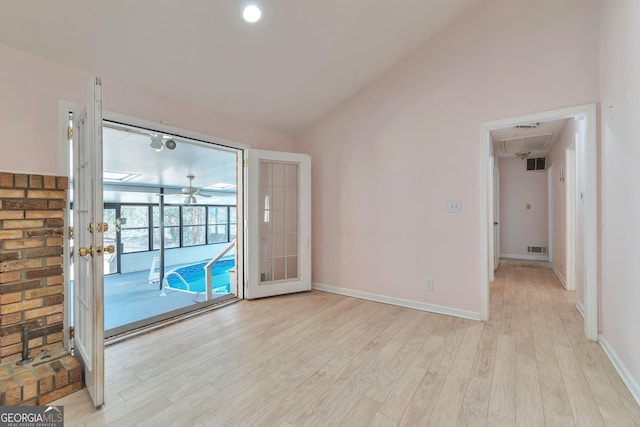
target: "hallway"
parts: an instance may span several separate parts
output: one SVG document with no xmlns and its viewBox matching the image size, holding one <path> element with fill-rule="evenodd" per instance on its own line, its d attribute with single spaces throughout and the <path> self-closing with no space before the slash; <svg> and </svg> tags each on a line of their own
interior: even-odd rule
<svg viewBox="0 0 640 427">
<path fill-rule="evenodd" d="M 504 260 L 496 273 L 496 279 L 491 285 L 491 318 L 484 330 L 496 328 L 498 341 L 489 406 L 489 425 L 500 425 L 500 420 L 529 420 L 524 425 L 592 425 L 636 425 L 640 422 L 640 410 L 598 343 L 585 340 L 583 330 L 583 318 L 576 308 L 575 293 L 565 291 L 548 263 L 512 260 Z M 497 397 L 504 392 L 504 400 Z M 488 340 L 495 339 L 490 332 Z"/>
<path fill-rule="evenodd" d="M 55 403 L 64 405 L 67 426 L 128 425 L 304 426 L 309 425 L 391 426 L 400 425 L 464 425 L 631 426 L 640 424 L 640 410 L 598 344 L 584 340 L 580 315 L 575 307 L 574 294 L 563 290 L 553 271 L 540 264 L 507 260 L 502 263 L 491 286 L 491 320 L 484 323 L 371 302 L 317 291 L 252 301 L 243 301 L 158 331 L 107 348 L 106 407 L 96 412 L 84 390 Z"/>
</svg>

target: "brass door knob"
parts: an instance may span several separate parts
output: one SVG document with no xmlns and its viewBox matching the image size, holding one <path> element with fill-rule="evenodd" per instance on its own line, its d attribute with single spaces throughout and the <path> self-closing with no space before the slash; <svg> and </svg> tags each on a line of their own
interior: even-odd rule
<svg viewBox="0 0 640 427">
<path fill-rule="evenodd" d="M 91 255 L 93 258 L 93 246 L 92 246 L 88 248 L 82 247 L 79 250 L 80 257 L 81 256 L 85 257 L 83 256 Z"/>
<path fill-rule="evenodd" d="M 113 254 L 115 251 L 115 247 L 114 245 L 110 245 L 106 247 L 105 246 L 104 251 L 107 253 Z"/>
</svg>

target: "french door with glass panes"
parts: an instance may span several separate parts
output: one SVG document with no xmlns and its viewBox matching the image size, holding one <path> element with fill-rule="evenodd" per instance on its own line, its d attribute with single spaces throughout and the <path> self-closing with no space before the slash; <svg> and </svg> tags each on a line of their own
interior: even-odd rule
<svg viewBox="0 0 640 427">
<path fill-rule="evenodd" d="M 248 154 L 249 160 L 247 202 L 248 276 L 245 297 L 250 299 L 311 290 L 311 266 L 310 241 L 311 235 L 310 156 L 302 154 L 249 150 Z"/>
<path fill-rule="evenodd" d="M 93 403 L 97 407 L 104 405 L 104 302 L 103 259 L 104 247 L 103 238 L 102 137 L 102 82 L 100 78 L 92 77 L 85 104 L 78 104 L 73 113 L 73 189 L 74 203 L 73 207 L 74 243 L 73 259 L 74 271 L 73 296 L 74 353 L 82 365 L 84 382 Z"/>
</svg>

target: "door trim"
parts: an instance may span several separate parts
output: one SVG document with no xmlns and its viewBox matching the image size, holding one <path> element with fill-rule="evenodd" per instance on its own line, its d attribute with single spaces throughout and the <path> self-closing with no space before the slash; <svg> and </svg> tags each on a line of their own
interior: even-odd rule
<svg viewBox="0 0 640 427">
<path fill-rule="evenodd" d="M 566 216 L 565 220 L 566 234 L 566 286 L 567 290 L 575 291 L 576 288 L 575 283 L 576 272 L 575 263 L 575 252 L 576 246 L 575 242 L 576 224 L 576 196 L 577 192 L 576 157 L 576 148 L 575 142 L 565 149 L 565 163 L 566 167 L 565 178 L 565 184 L 566 192 L 565 196 Z"/>
<path fill-rule="evenodd" d="M 237 157 L 237 188 L 242 188 L 245 193 L 246 171 L 244 164 L 249 146 L 246 144 L 161 123 L 103 109 L 103 120 L 122 123 L 138 127 L 152 129 L 162 132 L 238 150 L 241 151 Z M 71 153 L 69 142 L 67 138 L 68 114 L 74 110 L 76 103 L 62 100 L 58 104 L 58 153 L 61 170 L 60 175 L 69 177 L 72 165 L 70 161 Z M 70 217 L 70 204 L 69 201 L 65 213 L 65 228 L 63 262 L 65 277 L 64 291 L 65 295 L 70 295 L 71 290 L 69 282 L 69 271 L 71 264 L 69 255 L 70 251 L 70 238 L 69 233 Z M 237 199 L 237 213 L 238 217 L 236 250 L 239 255 L 244 256 L 245 237 L 244 214 L 245 194 Z M 69 331 L 73 323 L 73 316 L 71 298 L 65 298 L 64 305 L 63 332 L 63 340 L 64 346 L 67 351 L 73 349 Z M 240 268 L 237 272 L 238 289 L 238 298 L 244 298 L 244 270 Z"/>
<path fill-rule="evenodd" d="M 71 299 L 70 272 L 71 265 L 70 256 L 70 237 L 69 229 L 71 222 L 70 195 L 69 188 L 66 189 L 66 206 L 64 216 L 63 255 L 64 295 L 65 295 L 63 309 L 63 344 L 66 351 L 70 352 L 72 348 L 70 334 L 70 329 L 73 323 L 73 316 Z M 68 138 L 69 116 L 76 104 L 68 101 L 60 101 L 58 105 L 58 122 L 59 126 L 58 135 L 58 161 L 61 168 L 60 175 L 69 178 L 69 185 L 71 185 L 71 149 L 70 142 Z"/>
<path fill-rule="evenodd" d="M 489 169 L 489 158 L 491 154 L 491 143 L 490 130 L 531 122 L 552 120 L 582 116 L 586 119 L 585 156 L 585 179 L 584 226 L 584 278 L 585 337 L 596 342 L 598 338 L 598 215 L 597 170 L 597 114 L 596 103 L 578 106 L 486 122 L 481 123 L 480 180 L 481 213 L 480 218 L 480 242 L 481 264 L 480 268 L 481 316 L 483 320 L 489 320 L 489 268 L 493 261 L 489 259 L 489 233 L 493 226 L 490 222 L 490 205 L 493 201 L 488 199 L 493 185 Z"/>
<path fill-rule="evenodd" d="M 547 252 L 547 257 L 549 262 L 553 264 L 554 234 L 554 218 L 553 214 L 554 204 L 553 177 L 553 172 L 554 170 L 553 165 L 547 168 L 547 200 L 548 204 L 547 209 L 547 219 L 548 225 L 547 229 L 548 233 Z"/>
</svg>

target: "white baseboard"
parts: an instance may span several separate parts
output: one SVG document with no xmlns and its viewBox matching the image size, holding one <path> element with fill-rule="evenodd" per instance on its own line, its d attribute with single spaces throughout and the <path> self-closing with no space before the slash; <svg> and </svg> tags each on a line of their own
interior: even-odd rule
<svg viewBox="0 0 640 427">
<path fill-rule="evenodd" d="M 580 301 L 576 301 L 576 308 L 582 316 L 584 320 L 585 314 L 584 314 L 585 312 L 583 304 Z"/>
<path fill-rule="evenodd" d="M 549 258 L 547 254 L 542 255 L 510 254 L 500 254 L 500 257 L 503 258 L 517 259 L 524 260 L 547 261 L 549 260 Z"/>
<path fill-rule="evenodd" d="M 313 289 L 326 292 L 377 302 L 404 307 L 429 312 L 457 317 L 474 320 L 481 320 L 480 313 L 441 306 L 415 301 L 376 294 L 318 283 L 313 283 Z"/>
<path fill-rule="evenodd" d="M 556 267 L 557 266 L 553 265 L 552 268 L 554 272 L 558 278 L 565 289 L 567 289 L 567 286 L 566 281 L 564 277 L 561 273 Z"/>
<path fill-rule="evenodd" d="M 613 349 L 602 335 L 599 335 L 599 341 L 600 345 L 603 349 L 632 395 L 636 402 L 640 405 L 640 386 L 636 380 L 632 376 L 626 368 Z"/>
</svg>

